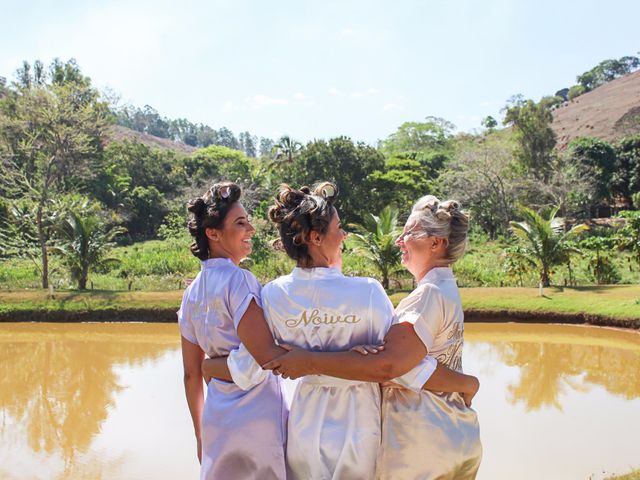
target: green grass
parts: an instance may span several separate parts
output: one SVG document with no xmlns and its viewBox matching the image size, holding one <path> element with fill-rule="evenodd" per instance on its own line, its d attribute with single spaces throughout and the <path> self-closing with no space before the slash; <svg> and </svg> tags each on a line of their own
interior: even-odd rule
<svg viewBox="0 0 640 480">
<path fill-rule="evenodd" d="M 552 288 L 544 289 L 545 297 L 538 296 L 538 290 L 531 288 L 461 288 L 464 309 L 496 311 L 585 313 L 617 319 L 640 319 L 640 286 L 595 286 L 565 289 Z M 56 291 L 53 299 L 49 299 L 47 291 L 38 290 L 8 290 L 0 291 L 0 314 L 9 315 L 13 312 L 49 312 L 53 311 L 78 312 L 106 310 L 159 309 L 175 309 L 179 307 L 182 295 L 182 290 L 164 291 L 87 291 L 83 292 L 71 291 Z M 409 293 L 405 291 L 391 294 L 391 298 L 395 305 Z"/>
<path fill-rule="evenodd" d="M 640 285 L 625 285 L 623 286 L 594 286 L 563 288 L 552 287 L 544 289 L 544 296 L 540 298 L 538 288 L 519 288 L 515 287 L 493 288 L 461 288 L 462 303 L 465 309 L 544 312 L 553 313 L 557 312 L 566 313 L 584 313 L 616 318 L 627 318 L 640 319 Z M 395 305 L 409 293 L 405 291 L 393 293 L 390 297 Z"/>
</svg>

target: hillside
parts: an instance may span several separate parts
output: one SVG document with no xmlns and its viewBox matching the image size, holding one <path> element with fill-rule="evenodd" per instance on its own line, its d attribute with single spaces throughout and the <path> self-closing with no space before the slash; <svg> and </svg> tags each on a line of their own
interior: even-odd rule
<svg viewBox="0 0 640 480">
<path fill-rule="evenodd" d="M 188 155 L 198 149 L 183 143 L 175 142 L 171 140 L 132 130 L 128 128 L 118 125 L 114 125 L 110 127 L 109 136 L 109 141 L 135 140 L 150 147 L 165 150 L 171 150 L 175 152 Z"/>
<path fill-rule="evenodd" d="M 552 126 L 557 135 L 559 148 L 564 149 L 570 141 L 577 137 L 584 136 L 597 137 L 611 142 L 632 134 L 640 133 L 640 70 L 612 81 L 604 85 L 578 97 L 554 110 Z"/>
</svg>

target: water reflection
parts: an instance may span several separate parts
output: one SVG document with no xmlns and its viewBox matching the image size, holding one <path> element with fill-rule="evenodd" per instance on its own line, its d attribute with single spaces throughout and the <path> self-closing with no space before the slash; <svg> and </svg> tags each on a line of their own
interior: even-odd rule
<svg viewBox="0 0 640 480">
<path fill-rule="evenodd" d="M 563 406 L 559 399 L 567 391 L 587 392 L 592 385 L 600 385 L 612 394 L 627 399 L 640 398 L 640 336 L 635 332 L 572 326 L 548 325 L 509 325 L 507 336 L 504 325 L 480 324 L 468 327 L 467 342 L 489 342 L 503 364 L 520 368 L 520 374 L 517 381 L 508 385 L 508 398 L 511 404 L 522 403 L 527 411 L 534 411 L 544 407 L 553 407 L 562 411 Z"/>
<path fill-rule="evenodd" d="M 82 477 L 95 477 L 94 466 L 77 464 L 74 460 L 77 454 L 86 452 L 114 404 L 114 398 L 122 389 L 114 366 L 139 364 L 144 361 L 157 358 L 176 345 L 177 337 L 175 326 L 163 326 L 104 324 L 84 325 L 19 324 L 0 328 L 0 362 L 3 367 L 0 376 L 0 411 L 3 417 L 8 416 L 15 427 L 24 431 L 29 448 L 35 453 L 55 454 L 63 460 L 67 477 L 71 479 L 71 469 Z M 89 469 L 82 473 L 77 468 Z"/>
<path fill-rule="evenodd" d="M 0 324 L 0 479 L 97 478 L 157 479 L 196 478 L 198 470 L 193 433 L 183 392 L 178 330 L 176 325 L 119 324 Z M 475 403 L 480 419 L 485 455 L 478 479 L 586 478 L 603 470 L 624 472 L 637 461 L 636 433 L 640 427 L 640 333 L 573 326 L 506 324 L 467 324 L 465 334 L 465 369 L 481 377 L 482 387 Z"/>
</svg>

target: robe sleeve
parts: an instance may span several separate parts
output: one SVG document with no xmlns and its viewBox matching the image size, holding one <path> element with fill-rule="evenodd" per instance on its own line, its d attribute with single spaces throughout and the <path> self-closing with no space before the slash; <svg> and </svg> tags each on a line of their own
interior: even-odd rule
<svg viewBox="0 0 640 480">
<path fill-rule="evenodd" d="M 270 371 L 262 369 L 245 347 L 244 344 L 240 344 L 237 348 L 233 349 L 229 354 L 227 358 L 227 365 L 234 383 L 240 388 L 245 391 L 250 389 L 264 381 Z"/>
<path fill-rule="evenodd" d="M 426 356 L 420 363 L 407 373 L 394 379 L 392 381 L 416 392 L 420 392 L 425 384 L 437 367 L 437 361 L 434 357 Z"/>
<path fill-rule="evenodd" d="M 428 353 L 433 349 L 434 341 L 442 327 L 444 316 L 444 303 L 442 295 L 437 286 L 426 284 L 424 288 L 402 305 L 402 311 L 398 313 L 399 321 L 412 323 L 416 333 L 426 348 Z"/>
<path fill-rule="evenodd" d="M 232 315 L 234 325 L 236 331 L 243 316 L 246 312 L 251 302 L 255 300 L 258 306 L 262 308 L 261 293 L 261 286 L 257 279 L 249 271 L 241 270 L 236 272 L 231 284 L 229 295 L 229 310 Z M 234 383 L 243 390 L 249 390 L 263 381 L 269 373 L 261 368 L 242 343 L 237 348 L 233 349 L 227 357 L 227 365 Z"/>
<path fill-rule="evenodd" d="M 230 283 L 230 289 L 228 293 L 229 310 L 233 319 L 234 326 L 237 330 L 239 324 L 243 316 L 246 312 L 252 300 L 255 300 L 258 305 L 262 308 L 262 304 L 260 296 L 261 288 L 260 284 L 253 274 L 245 270 L 240 270 L 234 273 L 234 277 Z"/>
<path fill-rule="evenodd" d="M 185 290 L 180 308 L 177 313 L 179 328 L 181 335 L 190 342 L 197 345 L 198 343 L 194 325 L 191 318 L 191 311 L 190 292 L 190 288 Z"/>
</svg>

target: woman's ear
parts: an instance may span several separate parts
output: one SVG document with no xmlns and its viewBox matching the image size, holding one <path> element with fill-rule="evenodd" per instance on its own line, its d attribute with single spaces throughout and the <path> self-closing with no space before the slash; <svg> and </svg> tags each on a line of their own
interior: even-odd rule
<svg viewBox="0 0 640 480">
<path fill-rule="evenodd" d="M 309 235 L 309 239 L 311 244 L 316 246 L 320 246 L 322 238 L 318 231 L 312 230 Z"/>
<path fill-rule="evenodd" d="M 205 233 L 208 239 L 214 241 L 219 241 L 220 236 L 220 232 L 218 229 L 214 228 L 205 228 Z"/>
</svg>

